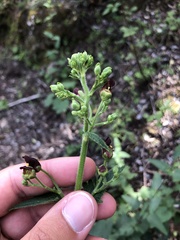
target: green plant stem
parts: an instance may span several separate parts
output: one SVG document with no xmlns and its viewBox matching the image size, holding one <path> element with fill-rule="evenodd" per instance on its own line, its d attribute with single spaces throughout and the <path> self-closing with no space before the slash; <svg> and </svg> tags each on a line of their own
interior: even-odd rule
<svg viewBox="0 0 180 240">
<path fill-rule="evenodd" d="M 100 114 L 103 108 L 103 103 L 101 100 L 101 103 L 100 103 L 95 115 L 93 118 L 93 120 L 89 131 L 90 131 L 94 128 L 96 121 Z"/>
<path fill-rule="evenodd" d="M 40 170 L 44 173 L 50 178 L 56 189 L 56 193 L 58 193 L 62 199 L 64 196 L 64 195 L 62 191 L 59 187 L 58 185 L 52 176 L 47 172 L 43 169 Z"/>
<path fill-rule="evenodd" d="M 97 123 L 93 126 L 96 127 L 98 127 L 103 126 L 109 124 L 109 122 L 107 121 L 103 122 Z"/>
<path fill-rule="evenodd" d="M 86 156 L 87 155 L 88 143 L 88 133 L 86 132 L 84 132 L 82 138 L 82 142 L 80 156 L 80 161 L 78 169 L 78 171 L 76 179 L 75 190 L 81 190 L 82 187 L 83 177 L 84 168 Z"/>
<path fill-rule="evenodd" d="M 89 98 L 88 94 L 89 96 L 89 89 L 87 85 L 86 80 L 85 71 L 82 71 L 80 77 L 80 81 L 83 89 L 86 96 L 86 101 L 88 96 L 88 98 Z"/>
<path fill-rule="evenodd" d="M 82 188 L 83 177 L 85 161 L 87 153 L 88 145 L 89 136 L 88 138 L 89 123 L 90 124 L 88 120 L 88 114 L 89 116 L 91 114 L 90 110 L 89 101 L 89 89 L 86 82 L 85 71 L 82 71 L 81 74 L 81 79 L 80 77 L 81 84 L 85 94 L 85 102 L 84 100 L 85 105 L 87 108 L 87 114 L 86 118 L 84 118 L 83 132 L 82 139 L 80 155 L 80 161 L 78 169 L 78 171 L 76 179 L 75 190 L 81 190 Z"/>
<path fill-rule="evenodd" d="M 57 190 L 49 187 L 45 185 L 36 177 L 35 179 L 40 183 L 38 184 L 34 183 L 30 180 L 27 181 L 29 181 L 28 186 L 35 187 L 43 188 L 51 192 L 55 193 L 59 195 L 57 192 Z"/>
</svg>

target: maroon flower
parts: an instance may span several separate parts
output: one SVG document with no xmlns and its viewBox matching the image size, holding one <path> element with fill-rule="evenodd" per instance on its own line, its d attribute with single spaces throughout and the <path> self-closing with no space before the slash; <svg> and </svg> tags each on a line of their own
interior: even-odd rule
<svg viewBox="0 0 180 240">
<path fill-rule="evenodd" d="M 113 148 L 111 144 L 111 140 L 108 136 L 105 141 L 106 145 L 108 146 L 110 150 L 109 151 L 106 149 L 101 150 L 103 151 L 103 157 L 106 159 L 111 159 L 113 155 Z"/>
<path fill-rule="evenodd" d="M 28 163 L 28 167 L 30 167 L 36 171 L 37 172 L 39 172 L 41 169 L 41 165 L 39 161 L 35 158 L 30 157 L 26 155 L 21 158 L 24 158 L 26 163 Z"/>
<path fill-rule="evenodd" d="M 109 78 L 105 85 L 101 88 L 103 89 L 107 89 L 111 91 L 114 86 L 115 86 L 115 80 L 114 82 L 113 78 Z"/>
<path fill-rule="evenodd" d="M 73 93 L 77 95 L 80 95 L 78 93 L 79 89 L 78 88 L 74 88 Z"/>
<path fill-rule="evenodd" d="M 106 145 L 110 147 L 113 147 L 111 145 L 111 141 L 110 137 L 107 137 L 105 140 Z"/>
<path fill-rule="evenodd" d="M 99 172 L 102 173 L 107 172 L 107 168 L 103 165 L 100 165 L 98 168 Z"/>
<path fill-rule="evenodd" d="M 106 103 L 107 106 L 110 102 L 112 97 L 112 91 L 111 91 L 114 86 L 115 86 L 115 82 L 111 77 L 102 88 L 100 91 L 100 97 L 102 101 Z"/>
</svg>

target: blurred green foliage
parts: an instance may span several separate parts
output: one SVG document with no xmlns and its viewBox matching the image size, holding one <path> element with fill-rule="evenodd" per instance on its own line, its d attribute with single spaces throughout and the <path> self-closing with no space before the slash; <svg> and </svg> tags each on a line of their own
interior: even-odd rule
<svg viewBox="0 0 180 240">
<path fill-rule="evenodd" d="M 180 163 L 178 159 L 180 158 L 180 144 L 174 151 L 174 160 L 171 165 L 162 160 L 149 159 L 149 163 L 155 166 L 158 171 L 154 171 L 151 186 L 142 186 L 136 190 L 133 187 L 133 182 L 137 176 L 137 174 L 131 172 L 129 166 L 125 167 L 118 181 L 114 182 L 112 185 L 111 193 L 116 196 L 118 207 L 116 214 L 110 219 L 98 222 L 92 231 L 92 234 L 102 233 L 101 236 L 112 240 L 120 239 L 124 240 L 159 239 L 178 239 L 179 233 L 175 228 L 173 232 L 169 225 L 173 220 L 177 226 L 180 224 L 179 198 L 180 180 Z M 115 149 L 114 160 L 119 163 L 119 168 L 125 164 L 123 159 L 126 157 L 121 150 L 121 145 L 118 139 L 115 137 L 114 142 Z"/>
<path fill-rule="evenodd" d="M 73 89 L 76 85 L 73 79 L 69 80 L 69 71 L 66 60 L 72 53 L 85 50 L 97 58 L 96 60 L 104 64 L 111 65 L 114 71 L 114 79 L 118 79 L 116 86 L 116 90 L 113 102 L 119 117 L 115 124 L 110 126 L 109 130 L 114 140 L 114 159 L 121 168 L 125 163 L 123 159 L 130 156 L 122 150 L 121 142 L 131 144 L 137 141 L 135 134 L 128 127 L 135 115 L 135 108 L 139 101 L 141 92 L 159 71 L 166 68 L 171 74 L 175 73 L 170 64 L 170 56 L 161 49 L 165 46 L 168 48 L 179 43 L 178 33 L 180 26 L 180 3 L 176 1 L 165 0 L 161 1 L 135 0 L 128 1 L 104 0 L 52 1 L 34 1 L 26 0 L 18 2 L 7 0 L 0 3 L 0 44 L 2 48 L 0 59 L 9 57 L 24 62 L 29 66 L 39 71 L 41 76 L 48 85 L 58 81 L 65 83 L 67 88 Z M 124 169 L 119 180 L 113 184 L 110 190 L 117 200 L 118 210 L 115 216 L 111 219 L 97 224 L 94 233 L 103 232 L 109 240 L 124 239 L 178 239 L 179 235 L 176 229 L 169 229 L 172 222 L 177 225 L 180 218 L 178 192 L 180 188 L 180 166 L 178 161 L 180 156 L 179 145 L 174 152 L 174 160 L 171 165 L 163 161 L 153 159 L 148 161 L 156 168 L 152 174 L 152 181 L 151 186 L 142 186 L 138 188 L 133 188 L 133 181 L 137 179 L 137 174 L 133 173 L 128 165 Z M 168 97 L 167 101 L 156 102 L 158 110 L 152 114 L 145 111 L 142 117 L 145 122 L 160 121 L 167 109 L 173 109 Z M 49 93 L 44 101 L 45 107 L 50 107 L 58 114 L 68 111 L 69 102 L 61 102 Z M 66 150 L 69 155 L 77 152 L 78 145 L 71 144 Z M 6 100 L 0 100 L 0 108 L 4 110 L 7 106 Z M 172 112 L 178 115 L 179 105 Z"/>
</svg>

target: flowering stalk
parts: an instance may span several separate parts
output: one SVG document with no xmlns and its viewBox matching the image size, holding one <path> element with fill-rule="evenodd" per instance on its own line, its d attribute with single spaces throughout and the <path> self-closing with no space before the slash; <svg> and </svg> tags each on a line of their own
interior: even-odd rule
<svg viewBox="0 0 180 240">
<path fill-rule="evenodd" d="M 103 126 L 113 122 L 117 117 L 117 113 L 110 114 L 103 122 L 101 119 L 102 114 L 106 112 L 111 101 L 112 94 L 111 90 L 114 85 L 114 81 L 108 77 L 113 73 L 111 67 L 107 67 L 102 70 L 100 63 L 97 63 L 94 68 L 95 80 L 91 87 L 88 86 L 86 76 L 87 70 L 93 65 L 93 57 L 86 52 L 73 54 L 68 60 L 71 71 L 70 76 L 80 81 L 82 89 L 76 89 L 72 92 L 66 89 L 62 83 L 58 82 L 57 84 L 51 85 L 51 89 L 59 99 L 69 99 L 71 102 L 72 114 L 80 119 L 83 124 L 83 129 L 80 156 L 80 160 L 76 178 L 75 190 L 79 190 L 83 189 L 91 193 L 99 203 L 101 201 L 101 197 L 104 192 L 111 182 L 115 180 L 119 175 L 117 168 L 109 169 L 108 164 L 113 155 L 113 150 L 110 139 L 108 137 L 105 141 L 94 132 L 94 129 L 98 126 Z M 23 171 L 23 184 L 26 186 L 35 186 L 42 187 L 51 192 L 56 194 L 61 198 L 64 196 L 62 191 L 54 179 L 49 173 L 42 169 L 40 164 L 37 159 L 25 156 L 25 161 L 30 165 L 22 167 Z M 83 184 L 83 176 L 86 156 L 90 139 L 101 147 L 102 151 L 103 164 L 97 168 L 96 174 L 94 178 Z M 40 170 L 49 177 L 54 187 L 51 188 L 45 185 L 36 175 Z M 98 91 L 100 100 L 99 106 L 93 108 L 92 98 L 93 94 Z M 38 183 L 34 183 L 31 179 L 35 179 Z M 55 199 L 59 199 L 56 195 Z"/>
<path fill-rule="evenodd" d="M 93 86 L 89 89 L 86 78 L 86 73 L 89 68 L 93 63 L 93 57 L 85 52 L 82 53 L 73 54 L 71 58 L 68 59 L 69 66 L 71 67 L 71 77 L 79 80 L 82 86 L 82 90 L 76 91 L 76 95 L 65 89 L 61 86 L 59 87 L 61 83 L 57 83 L 56 85 L 51 85 L 51 89 L 55 94 L 58 97 L 62 99 L 67 98 L 72 101 L 72 114 L 82 119 L 83 123 L 83 130 L 81 146 L 80 157 L 80 161 L 77 175 L 76 179 L 75 190 L 79 190 L 82 189 L 83 176 L 85 161 L 87 153 L 89 138 L 97 143 L 102 147 L 101 143 L 105 144 L 99 137 L 94 135 L 90 135 L 90 134 L 98 124 L 103 125 L 107 124 L 113 121 L 117 117 L 115 113 L 111 118 L 107 118 L 103 123 L 98 121 L 101 115 L 106 111 L 111 100 L 112 93 L 111 92 L 111 86 L 110 82 L 109 77 L 113 70 L 109 66 L 102 70 L 100 63 L 97 63 L 94 68 L 95 80 Z M 95 114 L 92 114 L 91 100 L 91 96 L 100 88 L 100 103 Z M 108 150 L 111 151 L 111 149 Z"/>
</svg>

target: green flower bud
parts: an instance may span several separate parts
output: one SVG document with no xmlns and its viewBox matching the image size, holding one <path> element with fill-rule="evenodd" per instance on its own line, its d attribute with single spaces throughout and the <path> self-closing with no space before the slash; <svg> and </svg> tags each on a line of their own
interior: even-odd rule
<svg viewBox="0 0 180 240">
<path fill-rule="evenodd" d="M 71 71 L 71 72 L 70 76 L 74 78 L 79 78 L 79 75 L 77 70 L 73 68 Z"/>
<path fill-rule="evenodd" d="M 52 92 L 55 92 L 53 93 L 57 92 L 58 88 L 57 85 L 51 85 L 50 87 Z"/>
<path fill-rule="evenodd" d="M 77 116 L 77 111 L 71 111 L 71 113 L 73 116 Z"/>
<path fill-rule="evenodd" d="M 31 171 L 26 173 L 27 174 L 23 174 L 24 181 L 25 180 L 34 179 L 36 176 L 36 172 L 33 168 Z"/>
<path fill-rule="evenodd" d="M 64 92 L 57 92 L 56 95 L 59 99 L 64 99 L 68 98 L 68 95 Z"/>
<path fill-rule="evenodd" d="M 110 100 L 111 100 L 112 94 L 110 90 L 108 89 L 102 89 L 100 93 L 100 97 L 103 102 Z"/>
<path fill-rule="evenodd" d="M 108 77 L 112 72 L 112 68 L 111 67 L 107 67 L 102 71 L 101 78 L 103 78 L 103 79 Z"/>
<path fill-rule="evenodd" d="M 76 69 L 77 65 L 76 60 L 74 58 L 75 56 L 72 56 L 74 55 L 76 54 L 74 54 L 72 55 L 71 59 L 69 57 L 68 60 L 69 65 L 73 70 L 73 68 Z M 74 59 L 75 60 L 73 60 L 73 59 Z"/>
<path fill-rule="evenodd" d="M 81 109 L 76 111 L 72 111 L 72 113 L 71 111 L 72 115 L 77 116 L 81 118 L 84 118 L 87 114 L 87 108 L 84 104 L 84 106 L 81 106 Z"/>
<path fill-rule="evenodd" d="M 107 119 L 108 122 L 110 123 L 114 121 L 118 116 L 117 113 L 112 113 L 114 114 L 109 115 Z"/>
<path fill-rule="evenodd" d="M 85 105 L 81 107 L 81 111 L 83 115 L 87 114 L 87 107 Z"/>
<path fill-rule="evenodd" d="M 64 89 L 64 85 L 62 83 L 58 82 L 57 83 L 58 91 L 63 91 Z"/>
<path fill-rule="evenodd" d="M 23 179 L 22 184 L 22 185 L 27 186 L 28 186 L 28 181 Z"/>
<path fill-rule="evenodd" d="M 79 111 L 73 111 L 71 112 L 73 116 L 79 116 L 77 117 L 83 118 L 84 116 L 81 110 L 77 110 Z"/>
<path fill-rule="evenodd" d="M 98 63 L 95 65 L 94 72 L 97 77 L 101 72 L 101 67 L 100 63 Z"/>
<path fill-rule="evenodd" d="M 78 111 L 76 110 L 80 110 L 81 105 L 80 105 L 79 101 L 78 103 L 75 99 L 73 99 L 71 105 L 72 109 Z"/>
<path fill-rule="evenodd" d="M 55 85 L 51 85 L 50 87 L 52 92 L 56 93 L 57 92 L 65 90 L 64 89 L 64 85 L 61 83 L 59 82 Z"/>
<path fill-rule="evenodd" d="M 24 167 L 20 167 L 20 169 L 23 169 L 23 179 L 26 181 L 30 179 L 34 179 L 36 176 L 36 170 L 31 167 L 27 166 L 22 166 Z"/>
<path fill-rule="evenodd" d="M 68 62 L 70 67 L 73 69 L 77 70 L 77 72 L 81 72 L 84 68 L 86 70 L 92 65 L 93 61 L 93 57 L 91 55 L 87 54 L 86 50 L 85 52 L 81 53 L 76 53 L 72 55 L 70 59 L 68 57 Z M 77 73 L 76 74 L 77 76 Z"/>
<path fill-rule="evenodd" d="M 78 90 L 78 93 L 80 97 L 84 99 L 85 94 L 84 93 L 82 90 Z"/>
</svg>

